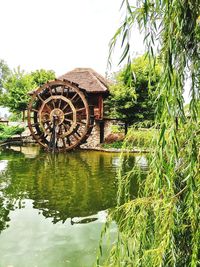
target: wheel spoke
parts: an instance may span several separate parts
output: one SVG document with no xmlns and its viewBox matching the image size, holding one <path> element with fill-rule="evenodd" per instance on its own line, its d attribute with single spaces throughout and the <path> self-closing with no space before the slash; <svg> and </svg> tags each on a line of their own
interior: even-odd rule
<svg viewBox="0 0 200 267">
<path fill-rule="evenodd" d="M 64 95 L 65 86 L 62 86 L 62 95 Z"/>
<path fill-rule="evenodd" d="M 32 108 L 31 107 L 31 111 L 38 113 L 39 111 L 39 110 Z"/>
<path fill-rule="evenodd" d="M 63 120 L 69 122 L 72 124 L 73 122 L 74 121 L 66 118 Z"/>
<path fill-rule="evenodd" d="M 52 110 L 48 104 L 46 102 L 45 104 L 45 108 L 46 106 L 50 113 Z"/>
<path fill-rule="evenodd" d="M 80 122 L 77 122 L 78 125 L 86 125 L 86 122 L 78 121 Z"/>
<path fill-rule="evenodd" d="M 78 142 L 80 139 L 80 138 L 76 136 L 76 133 L 74 131 L 73 136 Z"/>
<path fill-rule="evenodd" d="M 90 112 L 93 114 L 93 111 L 89 111 L 89 107 L 84 95 L 77 86 L 73 83 L 69 85 L 67 81 L 53 81 L 46 84 L 43 91 L 39 90 L 33 95 L 30 103 L 28 112 L 29 127 L 34 137 L 42 146 L 47 148 L 49 145 L 49 150 L 69 150 L 75 147 L 84 140 L 92 126 L 93 122 L 90 120 L 89 115 L 91 118 Z"/>
<path fill-rule="evenodd" d="M 71 102 L 75 103 L 80 99 L 81 99 L 78 93 L 75 93 L 73 97 L 71 98 Z"/>
<path fill-rule="evenodd" d="M 76 92 L 75 95 L 71 98 L 71 102 L 75 99 L 78 94 Z"/>
<path fill-rule="evenodd" d="M 31 126 L 34 127 L 40 125 L 40 123 L 38 122 L 34 122 L 36 123 L 32 123 Z"/>
<path fill-rule="evenodd" d="M 40 94 L 35 95 L 37 96 L 37 98 L 43 102 L 45 101 L 40 95 Z"/>
<path fill-rule="evenodd" d="M 76 112 L 80 112 L 81 111 L 86 110 L 85 106 L 84 108 L 77 109 Z"/>
<path fill-rule="evenodd" d="M 81 136 L 77 130 L 76 129 L 75 134 L 77 134 L 80 138 Z"/>
<path fill-rule="evenodd" d="M 64 106 L 63 111 L 70 105 L 68 103 Z"/>
<path fill-rule="evenodd" d="M 53 95 L 52 88 L 50 87 L 49 86 L 49 91 L 52 98 Z"/>
<path fill-rule="evenodd" d="M 58 94 L 57 91 L 57 87 L 55 87 L 53 88 L 56 95 Z"/>
<path fill-rule="evenodd" d="M 71 143 L 69 136 L 66 137 L 68 145 L 69 145 L 70 147 Z"/>
<path fill-rule="evenodd" d="M 65 131 L 68 132 L 69 128 L 70 127 L 66 127 L 70 125 L 63 124 Z"/>
<path fill-rule="evenodd" d="M 63 147 L 66 148 L 66 145 L 65 138 L 62 137 L 61 139 L 63 143 Z"/>
<path fill-rule="evenodd" d="M 68 97 L 69 93 L 69 88 L 67 88 L 66 99 Z"/>
<path fill-rule="evenodd" d="M 71 112 L 64 113 L 64 116 L 66 116 L 74 113 L 72 112 L 74 111 L 69 111 Z"/>
<path fill-rule="evenodd" d="M 50 102 L 52 105 L 54 110 L 56 108 L 55 103 L 53 98 L 52 101 Z M 51 110 L 52 110 L 52 109 L 51 108 Z"/>
<path fill-rule="evenodd" d="M 48 112 L 44 112 L 41 114 L 46 115 L 50 116 L 49 115 L 49 113 Z"/>
<path fill-rule="evenodd" d="M 44 136 L 44 134 L 43 133 L 39 135 L 37 132 L 35 133 L 34 133 L 36 137 L 36 138 L 38 141 L 42 141 Z"/>
<path fill-rule="evenodd" d="M 51 131 L 52 130 L 52 126 L 51 123 L 46 125 L 48 126 L 44 129 L 47 130 L 49 129 Z"/>
<path fill-rule="evenodd" d="M 61 106 L 62 99 L 59 99 L 58 108 L 62 107 Z"/>
<path fill-rule="evenodd" d="M 72 123 L 69 119 L 68 121 L 67 119 L 66 124 L 62 124 L 64 125 L 71 126 Z M 64 121 L 65 121 L 65 120 L 64 119 Z"/>
</svg>

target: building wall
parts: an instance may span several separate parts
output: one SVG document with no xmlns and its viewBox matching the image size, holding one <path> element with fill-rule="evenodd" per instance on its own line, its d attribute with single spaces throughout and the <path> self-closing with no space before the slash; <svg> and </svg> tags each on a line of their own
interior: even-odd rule
<svg viewBox="0 0 200 267">
<path fill-rule="evenodd" d="M 89 148 L 95 147 L 99 145 L 100 145 L 100 122 L 96 120 L 94 126 L 90 135 L 86 141 L 87 142 L 82 145 L 81 144 L 81 148 Z M 113 121 L 109 120 L 104 120 L 104 138 L 105 140 L 107 136 L 112 133 L 112 125 L 116 124 Z"/>
</svg>

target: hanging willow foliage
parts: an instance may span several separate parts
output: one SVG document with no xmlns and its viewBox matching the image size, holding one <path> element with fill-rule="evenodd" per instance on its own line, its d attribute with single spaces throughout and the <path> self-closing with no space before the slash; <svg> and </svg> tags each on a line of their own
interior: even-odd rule
<svg viewBox="0 0 200 267">
<path fill-rule="evenodd" d="M 109 256 L 102 266 L 142 266 L 146 267 L 165 266 L 200 266 L 200 163 L 200 154 L 199 150 L 200 136 L 199 112 L 200 106 L 200 0 L 137 0 L 136 6 L 131 5 L 133 1 L 123 0 L 122 7 L 125 11 L 125 18 L 123 24 L 117 31 L 111 42 L 110 56 L 117 41 L 121 38 L 123 51 L 120 61 L 127 59 L 130 64 L 131 34 L 136 24 L 144 35 L 144 40 L 150 60 L 152 72 L 149 79 L 154 75 L 154 64 L 152 64 L 152 57 L 156 61 L 159 56 L 163 66 L 161 78 L 158 89 L 155 127 L 160 129 L 157 145 L 150 156 L 149 169 L 146 179 L 140 183 L 138 197 L 132 201 L 129 193 L 130 175 L 119 175 L 118 206 L 110 215 L 110 221 L 115 220 L 118 226 L 118 238 L 116 244 L 112 248 Z M 190 80 L 190 96 L 189 113 L 185 115 L 183 94 L 186 78 Z M 125 204 L 121 203 L 121 198 L 126 198 Z M 129 72 L 132 65 L 128 64 Z"/>
</svg>

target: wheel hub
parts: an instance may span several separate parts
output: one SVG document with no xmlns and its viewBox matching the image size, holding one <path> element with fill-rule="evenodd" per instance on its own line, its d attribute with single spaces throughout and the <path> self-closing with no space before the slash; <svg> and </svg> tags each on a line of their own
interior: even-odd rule
<svg viewBox="0 0 200 267">
<path fill-rule="evenodd" d="M 50 114 L 50 121 L 53 122 L 55 120 L 56 125 L 59 125 L 63 123 L 64 119 L 65 115 L 64 117 L 64 112 L 60 109 L 58 108 L 56 108 L 52 110 Z"/>
<path fill-rule="evenodd" d="M 92 128 L 93 122 L 93 118 L 91 115 L 92 109 L 89 109 L 88 103 L 83 92 L 75 85 L 67 81 L 55 80 L 57 81 L 52 81 L 37 89 L 34 93 L 29 104 L 28 111 L 28 124 L 32 135 L 37 142 L 46 149 L 54 151 L 65 151 L 73 149 L 82 143 L 87 139 L 88 135 Z"/>
</svg>

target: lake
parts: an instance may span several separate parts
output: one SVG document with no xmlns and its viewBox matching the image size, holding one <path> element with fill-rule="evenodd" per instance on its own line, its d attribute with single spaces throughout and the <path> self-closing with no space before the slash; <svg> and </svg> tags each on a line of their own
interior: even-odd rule
<svg viewBox="0 0 200 267">
<path fill-rule="evenodd" d="M 8 149 L 3 149 L 0 153 L 0 267 L 62 267 L 66 266 L 75 267 L 89 267 L 94 265 L 98 249 L 101 231 L 109 211 L 116 205 L 117 187 L 117 175 L 120 165 L 120 153 L 111 153 L 88 151 L 76 151 L 64 154 L 52 154 L 41 152 L 37 146 L 20 147 L 16 146 Z M 128 157 L 125 155 L 122 160 L 123 162 L 123 170 L 127 171 L 137 162 L 138 166 L 146 171 L 147 165 L 146 158 L 143 156 L 133 155 Z M 137 194 L 137 183 L 133 176 L 133 182 L 131 188 L 133 196 Z M 117 225 L 113 222 L 112 230 L 114 239 L 117 230 Z"/>
</svg>

